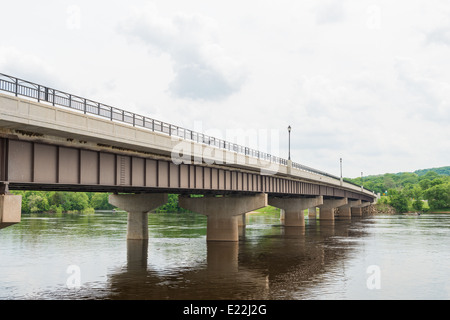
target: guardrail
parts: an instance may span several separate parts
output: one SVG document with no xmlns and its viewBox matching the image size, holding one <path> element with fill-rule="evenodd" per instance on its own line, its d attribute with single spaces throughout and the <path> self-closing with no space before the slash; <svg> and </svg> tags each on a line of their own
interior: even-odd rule
<svg viewBox="0 0 450 320">
<path fill-rule="evenodd" d="M 90 114 L 105 118 L 110 120 L 119 122 L 161 133 L 208 145 L 242 154 L 274 163 L 287 166 L 288 160 L 263 152 L 243 146 L 187 129 L 168 123 L 134 113 L 85 98 L 48 87 L 1 73 L 0 74 L 0 91 L 4 91 L 15 95 L 34 99 L 40 102 L 45 102 L 55 106 L 60 106 L 76 110 L 85 114 Z M 297 169 L 339 180 L 340 178 L 325 172 L 292 162 L 292 167 Z M 357 186 L 355 183 L 346 182 Z"/>
</svg>

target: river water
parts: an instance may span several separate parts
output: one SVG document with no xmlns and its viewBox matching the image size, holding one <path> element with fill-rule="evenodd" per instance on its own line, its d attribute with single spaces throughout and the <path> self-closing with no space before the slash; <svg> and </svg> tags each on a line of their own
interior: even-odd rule
<svg viewBox="0 0 450 320">
<path fill-rule="evenodd" d="M 149 241 L 126 241 L 127 216 L 122 212 L 98 212 L 94 214 L 39 214 L 23 215 L 20 224 L 0 230 L 0 300 L 29 299 L 162 299 L 167 300 L 228 299 L 251 300 L 343 299 L 450 299 L 450 214 L 376 216 L 329 222 L 306 218 L 305 228 L 286 228 L 280 225 L 279 216 L 274 214 L 247 214 L 247 224 L 238 243 L 206 243 L 206 217 L 194 214 L 149 214 Z"/>
</svg>

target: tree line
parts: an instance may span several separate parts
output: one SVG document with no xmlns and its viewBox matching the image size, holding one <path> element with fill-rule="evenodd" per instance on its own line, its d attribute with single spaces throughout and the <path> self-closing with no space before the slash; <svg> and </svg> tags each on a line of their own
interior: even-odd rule
<svg viewBox="0 0 450 320">
<path fill-rule="evenodd" d="M 78 192 L 46 191 L 12 191 L 13 194 L 22 195 L 22 213 L 40 213 L 47 212 L 52 213 L 75 212 L 93 213 L 96 210 L 112 210 L 116 208 L 108 202 L 109 193 Z M 160 212 L 182 212 L 186 211 L 178 206 L 178 196 L 174 194 L 169 194 L 167 203 L 154 211 Z"/>
<path fill-rule="evenodd" d="M 379 202 L 388 204 L 395 208 L 397 212 L 418 211 L 423 211 L 428 209 L 435 210 L 441 210 L 450 209 L 450 167 L 446 167 L 418 170 L 414 172 L 405 172 L 393 174 L 389 173 L 374 176 L 360 177 L 353 179 L 345 179 L 374 191 L 382 196 Z"/>
</svg>

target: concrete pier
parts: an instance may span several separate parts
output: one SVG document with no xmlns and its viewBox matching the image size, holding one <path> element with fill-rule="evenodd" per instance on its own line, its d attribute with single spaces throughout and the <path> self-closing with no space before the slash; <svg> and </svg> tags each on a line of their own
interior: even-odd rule
<svg viewBox="0 0 450 320">
<path fill-rule="evenodd" d="M 22 196 L 18 195 L 6 194 L 0 194 L 0 229 L 13 225 L 21 221 L 21 206 Z"/>
<path fill-rule="evenodd" d="M 357 207 L 361 205 L 361 200 L 357 200 L 355 201 L 349 201 L 346 205 L 339 207 L 339 216 L 340 218 L 344 218 L 351 219 L 352 213 L 352 208 Z"/>
<path fill-rule="evenodd" d="M 362 217 L 362 208 L 370 205 L 372 203 L 368 202 L 361 201 L 361 204 L 357 206 L 351 208 L 351 215 L 354 216 L 358 217 Z"/>
<path fill-rule="evenodd" d="M 308 218 L 311 219 L 316 219 L 317 217 L 317 209 L 315 206 L 313 207 L 308 208 Z"/>
<path fill-rule="evenodd" d="M 343 199 L 324 199 L 323 204 L 317 206 L 320 208 L 319 220 L 334 220 L 334 216 L 335 208 L 343 206 L 347 204 L 349 199 L 345 198 L 341 198 Z"/>
<path fill-rule="evenodd" d="M 179 206 L 184 208 L 207 216 L 207 241 L 239 241 L 239 231 L 238 224 L 244 214 L 254 210 L 262 208 L 268 205 L 267 194 L 259 194 L 255 195 L 245 195 L 239 196 L 235 195 L 227 196 L 208 196 L 196 198 L 192 198 L 187 196 L 179 196 Z"/>
<path fill-rule="evenodd" d="M 360 207 L 352 207 L 351 210 L 351 214 L 352 216 L 361 217 L 362 215 L 362 208 Z"/>
<path fill-rule="evenodd" d="M 284 212 L 284 226 L 301 226 L 301 227 L 305 226 L 304 214 L 304 210 L 311 207 L 319 205 L 323 203 L 323 197 L 321 196 L 311 198 L 299 198 L 289 197 L 283 198 L 273 197 L 269 197 L 269 204 L 278 208 L 282 209 Z"/>
<path fill-rule="evenodd" d="M 148 239 L 148 212 L 166 203 L 168 198 L 167 194 L 159 193 L 153 194 L 114 194 L 109 196 L 109 203 L 127 212 L 128 214 L 127 239 L 132 240 L 141 240 Z"/>
</svg>

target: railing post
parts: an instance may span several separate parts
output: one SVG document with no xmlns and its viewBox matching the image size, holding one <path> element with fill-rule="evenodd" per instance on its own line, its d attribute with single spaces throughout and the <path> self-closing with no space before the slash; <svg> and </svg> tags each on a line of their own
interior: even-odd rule
<svg viewBox="0 0 450 320">
<path fill-rule="evenodd" d="M 18 78 L 15 78 L 15 95 L 17 98 L 18 94 Z"/>
<path fill-rule="evenodd" d="M 40 102 L 40 85 L 38 85 L 38 89 L 37 98 L 38 102 Z"/>
</svg>

